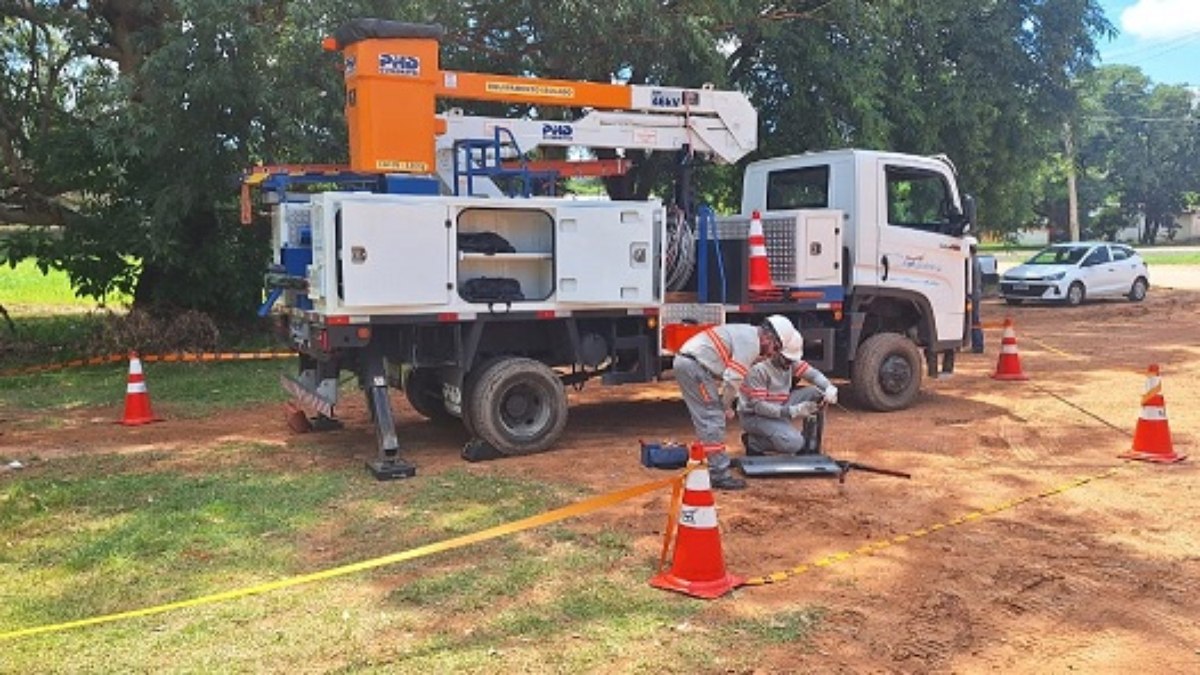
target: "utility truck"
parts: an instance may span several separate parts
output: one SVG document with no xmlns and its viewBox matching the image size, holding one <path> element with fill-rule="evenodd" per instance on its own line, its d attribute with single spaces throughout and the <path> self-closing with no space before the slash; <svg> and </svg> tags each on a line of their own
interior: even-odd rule
<svg viewBox="0 0 1200 675">
<path fill-rule="evenodd" d="M 756 148 L 757 118 L 741 93 L 689 88 L 586 83 L 442 71 L 438 65 L 438 27 L 371 20 L 351 22 L 326 43 L 344 58 L 351 163 L 349 167 L 261 167 L 249 173 L 243 198 L 256 189 L 272 223 L 275 258 L 267 277 L 268 300 L 260 312 L 273 312 L 301 359 L 299 376 L 282 379 L 317 428 L 334 425 L 340 372 L 354 372 L 366 397 L 380 453 L 367 467 L 381 480 L 415 475 L 415 467 L 403 459 L 389 392 L 399 387 L 415 410 L 431 420 L 464 425 L 472 438 L 463 456 L 512 455 L 543 451 L 556 443 L 568 419 L 565 385 L 647 382 L 662 378 L 675 350 L 698 329 L 724 322 L 758 322 L 771 313 L 787 316 L 802 330 L 809 360 L 832 376 L 848 378 L 864 407 L 884 411 L 907 407 L 917 397 L 923 374 L 952 373 L 955 353 L 968 337 L 969 255 L 963 236 L 973 218 L 972 200 L 959 192 L 954 167 L 948 160 L 856 149 L 754 161 L 745 170 L 741 216 L 723 217 L 691 207 L 686 175 L 679 180 L 674 202 L 585 200 L 532 194 L 562 175 L 619 173 L 620 162 L 536 165 L 524 159 L 528 149 L 548 146 L 670 151 L 734 163 Z M 491 119 L 435 110 L 436 98 L 510 101 L 585 109 L 583 116 L 567 121 Z M 750 215 L 760 213 L 770 271 L 770 289 L 748 281 Z"/>
</svg>

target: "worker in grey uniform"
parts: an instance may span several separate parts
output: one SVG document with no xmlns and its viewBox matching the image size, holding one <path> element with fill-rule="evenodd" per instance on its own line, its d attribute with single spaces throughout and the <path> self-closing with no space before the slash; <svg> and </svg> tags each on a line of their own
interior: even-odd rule
<svg viewBox="0 0 1200 675">
<path fill-rule="evenodd" d="M 706 329 L 687 340 L 674 358 L 673 369 L 693 423 L 698 441 L 704 446 L 713 488 L 733 490 L 745 488 L 745 481 L 733 475 L 725 444 L 726 421 L 733 418 L 732 404 L 750 367 L 760 358 L 771 356 L 797 329 L 783 316 L 772 315 L 758 326 L 746 324 L 726 324 Z"/>
<path fill-rule="evenodd" d="M 971 327 L 970 332 L 972 353 L 984 353 L 984 334 L 981 322 L 981 308 L 983 284 L 983 270 L 978 254 L 978 247 L 977 240 L 973 237 L 967 237 L 970 253 L 972 274 L 971 281 L 970 301 L 971 307 L 970 317 Z"/>
<path fill-rule="evenodd" d="M 838 403 L 838 390 L 824 374 L 803 360 L 803 338 L 797 331 L 771 358 L 759 362 L 751 368 L 739 392 L 738 413 L 744 433 L 742 439 L 749 456 L 772 452 L 799 454 L 805 451 L 805 439 L 803 433 L 795 424 L 817 413 L 822 405 Z"/>
</svg>

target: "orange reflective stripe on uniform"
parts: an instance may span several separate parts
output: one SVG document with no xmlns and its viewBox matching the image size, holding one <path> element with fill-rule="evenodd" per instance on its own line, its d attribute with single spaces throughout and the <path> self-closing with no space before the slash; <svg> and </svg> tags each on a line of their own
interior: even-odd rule
<svg viewBox="0 0 1200 675">
<path fill-rule="evenodd" d="M 800 361 L 794 368 L 793 374 L 795 377 L 799 377 L 803 375 L 810 367 L 808 363 L 804 361 Z"/>
<path fill-rule="evenodd" d="M 746 367 L 734 360 L 729 349 L 721 340 L 719 336 L 712 327 L 703 331 L 706 335 L 722 360 L 726 367 L 734 370 L 745 377 L 747 371 Z"/>
<path fill-rule="evenodd" d="M 748 398 L 754 400 L 759 400 L 776 402 L 789 400 L 789 392 L 771 393 L 769 389 L 761 388 L 751 388 L 743 385 L 740 390 Z"/>
</svg>

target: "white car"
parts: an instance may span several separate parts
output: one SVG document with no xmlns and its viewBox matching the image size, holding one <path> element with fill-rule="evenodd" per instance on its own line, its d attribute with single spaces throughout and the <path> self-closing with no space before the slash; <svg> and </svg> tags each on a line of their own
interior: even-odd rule
<svg viewBox="0 0 1200 675">
<path fill-rule="evenodd" d="M 1000 295 L 1010 304 L 1018 304 L 1024 300 L 1061 302 L 1073 306 L 1081 304 L 1085 298 L 1124 297 L 1135 302 L 1143 301 L 1149 287 L 1147 266 L 1139 254 L 1128 246 L 1103 242 L 1079 242 L 1052 245 L 1040 251 L 1026 262 L 1005 272 L 1000 281 Z"/>
</svg>

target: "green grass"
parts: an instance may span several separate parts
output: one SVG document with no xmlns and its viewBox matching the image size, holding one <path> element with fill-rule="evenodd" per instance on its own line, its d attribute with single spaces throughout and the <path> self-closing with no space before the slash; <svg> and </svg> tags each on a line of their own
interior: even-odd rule
<svg viewBox="0 0 1200 675">
<path fill-rule="evenodd" d="M 44 276 L 32 260 L 21 261 L 15 268 L 0 264 L 0 305 L 4 305 L 11 313 L 23 306 L 50 307 L 85 309 L 94 308 L 98 304 L 94 299 L 77 297 L 71 287 L 67 273 L 57 270 L 50 270 Z M 129 297 L 122 294 L 113 293 L 105 299 L 108 306 L 128 303 Z"/>
<path fill-rule="evenodd" d="M 203 417 L 220 410 L 286 399 L 279 383 L 279 372 L 292 372 L 295 366 L 293 361 L 267 361 L 198 363 L 164 363 L 142 364 L 154 411 L 179 418 Z M 74 409 L 109 406 L 119 407 L 125 399 L 128 370 L 127 362 L 113 365 L 75 368 L 42 374 L 0 377 L 0 410 L 38 411 L 52 417 L 55 413 Z"/>
<path fill-rule="evenodd" d="M 656 561 L 631 535 L 590 527 L 587 516 L 462 548 L 284 590 L 123 621 L 10 640 L 0 644 L 0 672 L 235 672 L 264 671 L 417 673 L 438 672 L 612 672 L 663 673 L 753 669 L 762 648 L 792 650 L 821 625 L 821 611 L 797 606 L 749 618 L 709 610 L 717 605 L 649 588 Z M 306 450 L 283 448 L 276 469 L 261 469 L 261 446 L 228 443 L 218 448 L 221 468 L 205 473 L 178 471 L 171 453 L 90 456 L 40 462 L 0 484 L 0 632 L 173 602 L 374 558 L 556 508 L 584 496 L 578 488 L 457 470 L 401 482 L 377 483 L 361 472 L 287 471 Z"/>
<path fill-rule="evenodd" d="M 1148 265 L 1200 265 L 1200 252 L 1165 251 L 1153 249 L 1144 249 L 1140 252 Z"/>
</svg>

